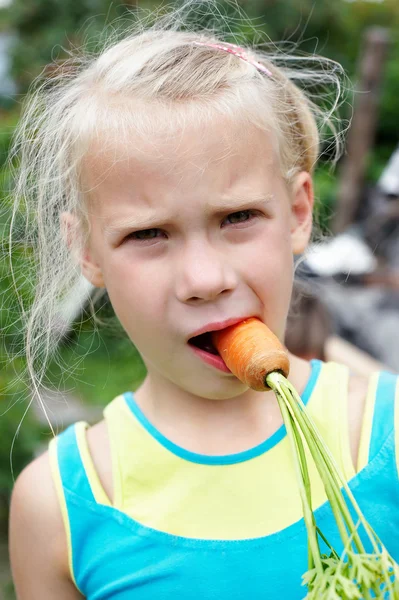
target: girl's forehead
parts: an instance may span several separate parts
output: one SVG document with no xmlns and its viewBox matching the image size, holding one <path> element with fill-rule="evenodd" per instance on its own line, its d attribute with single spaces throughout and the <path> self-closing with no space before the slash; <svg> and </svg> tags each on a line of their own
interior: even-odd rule
<svg viewBox="0 0 399 600">
<path fill-rule="evenodd" d="M 121 136 L 106 136 L 105 140 L 101 136 L 93 140 L 83 161 L 83 171 L 84 187 L 92 192 L 102 187 L 112 185 L 114 190 L 128 181 L 135 185 L 150 178 L 153 184 L 177 186 L 190 186 L 209 178 L 219 178 L 224 174 L 224 178 L 252 177 L 276 168 L 277 159 L 271 136 L 249 124 L 224 122 L 202 127 L 190 126 L 171 132 L 167 130 L 158 132 L 148 137 L 131 132 Z"/>
</svg>

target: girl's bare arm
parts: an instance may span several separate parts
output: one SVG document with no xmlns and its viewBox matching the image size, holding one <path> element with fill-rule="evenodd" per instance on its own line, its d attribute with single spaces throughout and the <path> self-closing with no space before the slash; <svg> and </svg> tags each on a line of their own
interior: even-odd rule
<svg viewBox="0 0 399 600">
<path fill-rule="evenodd" d="M 10 513 L 9 542 L 11 568 L 17 596 L 17 600 L 76 600 L 83 598 L 74 585 L 69 575 L 67 551 L 65 531 L 51 474 L 48 453 L 46 452 L 25 468 L 16 481 L 12 495 Z"/>
</svg>

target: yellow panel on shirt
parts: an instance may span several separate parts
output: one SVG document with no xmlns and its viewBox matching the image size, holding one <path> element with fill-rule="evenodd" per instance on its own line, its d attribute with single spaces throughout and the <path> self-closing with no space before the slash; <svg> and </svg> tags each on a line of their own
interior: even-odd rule
<svg viewBox="0 0 399 600">
<path fill-rule="evenodd" d="M 302 510 L 289 442 L 283 427 L 257 447 L 234 455 L 220 456 L 208 456 L 187 451 L 173 444 L 149 423 L 135 402 L 132 393 L 116 397 L 106 408 L 104 414 L 107 423 L 112 455 L 114 478 L 114 506 L 148 527 L 181 536 L 208 539 L 241 539 L 264 536 L 281 530 L 302 518 Z M 355 475 L 350 452 L 348 425 L 348 368 L 338 364 L 312 361 L 312 373 L 303 397 L 309 412 L 348 481 Z M 309 468 L 312 485 L 313 508 L 318 507 L 326 501 L 324 490 L 313 462 L 309 456 Z M 87 463 L 86 468 L 90 478 L 93 491 L 100 500 L 103 496 L 98 479 L 90 476 L 91 467 Z"/>
</svg>

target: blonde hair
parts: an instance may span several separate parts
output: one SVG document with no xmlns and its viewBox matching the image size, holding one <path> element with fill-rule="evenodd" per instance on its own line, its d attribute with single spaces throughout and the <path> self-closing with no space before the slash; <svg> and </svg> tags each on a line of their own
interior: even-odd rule
<svg viewBox="0 0 399 600">
<path fill-rule="evenodd" d="M 80 274 L 72 255 L 62 237 L 58 216 L 64 211 L 78 215 L 88 225 L 81 179 L 82 162 L 91 142 L 99 135 L 105 144 L 108 136 L 137 134 L 148 138 L 160 126 L 159 109 L 168 109 L 167 126 L 172 129 L 206 122 L 217 115 L 253 124 L 272 135 L 280 160 L 282 174 L 289 185 L 296 173 L 304 170 L 312 173 L 320 152 L 320 131 L 335 148 L 335 161 L 341 152 L 341 135 L 335 128 L 335 113 L 341 101 L 343 70 L 335 61 L 315 56 L 295 56 L 269 43 L 246 48 L 249 56 L 265 65 L 271 72 L 270 78 L 253 65 L 229 53 L 193 43 L 197 41 L 213 43 L 235 41 L 218 27 L 197 28 L 189 23 L 199 4 L 190 1 L 148 25 L 143 19 L 118 41 L 114 31 L 101 50 L 95 54 L 82 50 L 52 70 L 51 77 L 38 79 L 27 98 L 10 156 L 11 164 L 17 164 L 13 214 L 10 240 L 12 245 L 16 235 L 13 225 L 23 217 L 26 222 L 20 237 L 33 250 L 36 293 L 29 309 L 22 308 L 25 332 L 27 366 L 34 393 L 40 401 L 40 388 L 48 361 L 58 344 L 62 333 L 55 325 L 60 303 L 77 284 Z M 211 13 L 217 4 L 205 3 Z M 83 245 L 86 240 L 76 238 L 74 243 Z"/>
</svg>

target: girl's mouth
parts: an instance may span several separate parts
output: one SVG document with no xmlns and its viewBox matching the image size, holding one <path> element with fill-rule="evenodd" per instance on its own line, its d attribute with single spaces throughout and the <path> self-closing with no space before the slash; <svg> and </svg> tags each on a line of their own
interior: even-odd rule
<svg viewBox="0 0 399 600">
<path fill-rule="evenodd" d="M 215 347 L 212 341 L 211 331 L 192 338 L 187 342 L 198 357 L 202 359 L 203 361 L 217 369 L 226 373 L 231 373 L 230 369 L 226 365 L 224 361 Z"/>
<path fill-rule="evenodd" d="M 219 353 L 213 344 L 212 339 L 211 332 L 208 332 L 192 338 L 191 338 L 188 343 L 198 348 L 207 352 L 215 355 L 220 356 Z"/>
</svg>

